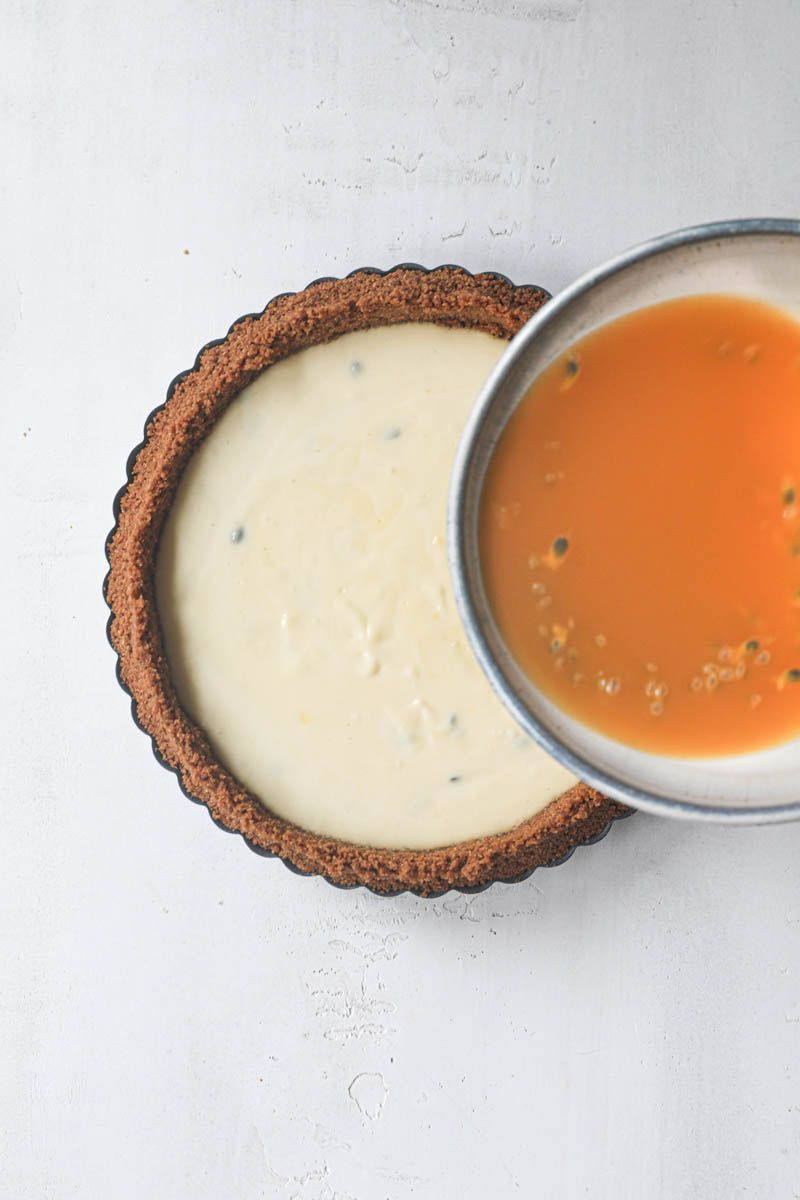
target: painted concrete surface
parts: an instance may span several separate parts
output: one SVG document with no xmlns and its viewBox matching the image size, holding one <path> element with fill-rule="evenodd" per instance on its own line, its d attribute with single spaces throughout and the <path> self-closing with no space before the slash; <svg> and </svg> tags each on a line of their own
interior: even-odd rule
<svg viewBox="0 0 800 1200">
<path fill-rule="evenodd" d="M 636 816 L 563 866 L 473 898 L 383 900 L 300 879 L 219 831 L 156 765 L 116 683 L 100 593 L 111 501 L 145 416 L 202 344 L 276 293 L 365 264 L 456 261 L 557 290 L 589 266 L 648 236 L 700 220 L 743 215 L 798 215 L 800 11 L 792 0 L 674 0 L 362 0 L 211 3 L 145 0 L 135 6 L 13 1 L 3 12 L 0 343 L 4 584 L 0 590 L 3 823 L 0 888 L 0 1199 L 246 1200 L 384 1200 L 503 1197 L 797 1200 L 800 1184 L 800 828 L 705 829 Z"/>
</svg>

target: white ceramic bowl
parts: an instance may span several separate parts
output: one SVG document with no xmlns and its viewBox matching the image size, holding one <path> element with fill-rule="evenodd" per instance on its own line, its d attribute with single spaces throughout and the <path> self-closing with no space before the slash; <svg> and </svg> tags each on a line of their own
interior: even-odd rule
<svg viewBox="0 0 800 1200">
<path fill-rule="evenodd" d="M 717 223 L 678 231 L 638 247 L 584 276 L 541 309 L 511 342 L 486 383 L 470 415 L 458 449 L 451 484 L 448 520 L 448 553 L 456 600 L 472 648 L 497 694 L 525 731 L 582 779 L 620 801 L 662 815 L 752 823 L 800 818 L 800 738 L 771 750 L 743 755 L 701 759 L 683 759 L 637 751 L 599 734 L 566 715 L 539 692 L 514 661 L 496 627 L 485 594 L 478 550 L 478 513 L 484 477 L 495 446 L 510 415 L 542 370 L 577 340 L 598 327 L 633 310 L 673 298 L 702 293 L 738 293 L 779 305 L 800 319 L 800 221 L 760 219 Z"/>
</svg>

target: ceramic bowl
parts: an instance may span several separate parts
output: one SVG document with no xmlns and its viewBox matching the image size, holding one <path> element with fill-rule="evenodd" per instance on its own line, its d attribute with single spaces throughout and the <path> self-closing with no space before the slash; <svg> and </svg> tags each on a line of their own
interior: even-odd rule
<svg viewBox="0 0 800 1200">
<path fill-rule="evenodd" d="M 448 519 L 448 553 L 457 604 L 474 653 L 501 700 L 529 735 L 582 779 L 604 793 L 627 804 L 661 815 L 745 823 L 759 823 L 800 818 L 800 738 L 772 749 L 742 755 L 701 759 L 677 758 L 634 750 L 573 720 L 542 695 L 514 661 L 494 623 L 485 592 L 478 549 L 478 514 L 484 477 L 496 443 L 512 412 L 543 369 L 575 342 L 599 326 L 641 307 L 697 293 L 737 293 L 776 304 L 800 318 L 800 221 L 761 219 L 717 223 L 682 230 L 641 245 L 584 276 L 541 309 L 512 340 L 481 392 L 463 432 L 452 475 Z"/>
</svg>

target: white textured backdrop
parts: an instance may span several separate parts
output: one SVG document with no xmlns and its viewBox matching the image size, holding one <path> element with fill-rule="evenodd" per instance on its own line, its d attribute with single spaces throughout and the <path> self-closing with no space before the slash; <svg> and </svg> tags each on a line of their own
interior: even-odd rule
<svg viewBox="0 0 800 1200">
<path fill-rule="evenodd" d="M 5 0 L 1 39 L 0 493 L 6 577 L 0 586 L 2 832 L 0 882 L 0 1197 L 4 1200 L 384 1200 L 507 1197 L 613 1200 L 796 1200 L 800 1195 L 800 827 L 744 830 L 697 828 L 637 816 L 561 867 L 473 898 L 383 900 L 299 879 L 219 831 L 156 765 L 116 685 L 100 590 L 111 501 L 145 416 L 202 344 L 277 292 L 361 265 L 453 261 L 557 289 L 594 263 L 642 238 L 699 220 L 742 215 L 799 215 L 800 8 L 795 0 L 228 0 L 144 0 L 125 6 L 86 0 Z"/>
</svg>

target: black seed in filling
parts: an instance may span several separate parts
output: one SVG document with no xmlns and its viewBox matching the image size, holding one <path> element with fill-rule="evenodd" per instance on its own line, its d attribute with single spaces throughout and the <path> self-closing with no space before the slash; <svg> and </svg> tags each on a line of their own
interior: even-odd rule
<svg viewBox="0 0 800 1200">
<path fill-rule="evenodd" d="M 800 669 L 793 668 L 787 670 L 786 675 L 787 680 L 792 683 L 800 682 Z"/>
<path fill-rule="evenodd" d="M 574 376 L 578 374 L 579 370 L 579 363 L 574 359 L 571 358 L 566 361 L 565 369 L 568 376 Z"/>
<path fill-rule="evenodd" d="M 231 542 L 236 543 L 242 541 L 244 534 L 244 528 L 240 526 L 232 530 L 230 537 Z"/>
<path fill-rule="evenodd" d="M 567 552 L 568 546 L 568 541 L 564 536 L 559 536 L 554 540 L 552 548 L 554 554 L 558 557 L 562 557 Z"/>
<path fill-rule="evenodd" d="M 449 776 L 449 783 L 456 783 L 461 781 L 461 776 L 457 775 Z"/>
<path fill-rule="evenodd" d="M 755 639 L 751 639 L 746 642 L 745 647 L 746 652 L 753 653 L 759 649 L 759 642 Z"/>
<path fill-rule="evenodd" d="M 788 488 L 783 491 L 782 500 L 784 505 L 790 505 L 794 503 L 796 498 L 796 492 L 794 488 Z"/>
</svg>

